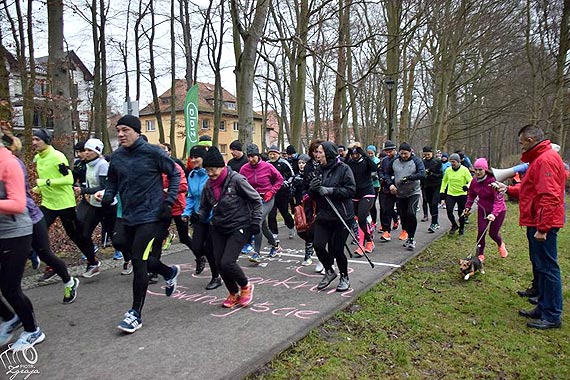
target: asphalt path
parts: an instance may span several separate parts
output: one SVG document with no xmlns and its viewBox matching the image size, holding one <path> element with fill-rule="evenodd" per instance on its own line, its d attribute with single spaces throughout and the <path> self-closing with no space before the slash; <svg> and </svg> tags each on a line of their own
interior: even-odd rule
<svg viewBox="0 0 570 380">
<path fill-rule="evenodd" d="M 397 238 L 400 230 L 394 232 L 392 242 L 379 243 L 379 233 L 375 234 L 376 249 L 369 255 L 374 264 L 373 269 L 364 258 L 349 259 L 350 290 L 343 293 L 335 292 L 338 278 L 324 292 L 316 289 L 322 276 L 314 271 L 316 265 L 302 266 L 304 243 L 299 237 L 288 239 L 286 229 L 282 228 L 281 240 L 283 251 L 278 258 L 267 258 L 269 246 L 262 249 L 263 259 L 260 265 L 251 264 L 244 255 L 238 261 L 251 281 L 255 284 L 254 301 L 248 308 L 223 309 L 220 305 L 228 294 L 224 286 L 212 291 L 204 289 L 210 278 L 208 267 L 201 275 L 194 275 L 195 265 L 193 254 L 184 246 L 175 243 L 163 256 L 164 263 L 181 265 L 182 270 L 175 293 L 170 297 L 164 296 L 164 281 L 149 286 L 142 317 L 143 327 L 134 334 L 121 333 L 116 327 L 132 303 L 132 276 L 120 276 L 120 262 L 109 261 L 103 264 L 107 269 L 92 279 L 80 278 L 77 301 L 70 305 L 62 305 L 63 286 L 60 281 L 52 285 L 35 287 L 24 291 L 34 304 L 37 321 L 46 334 L 46 340 L 35 347 L 37 352 L 34 364 L 25 367 L 32 371 L 28 379 L 239 379 L 254 371 L 352 302 L 361 294 L 399 268 L 449 229 L 444 210 L 440 210 L 441 228 L 434 234 L 427 233 L 428 223 L 418 223 L 417 248 L 413 251 L 406 250 Z M 0 379 L 12 376 L 2 361 L 0 365 Z M 23 372 L 16 375 L 13 380 L 25 378 Z M 79 272 L 84 268 L 74 268 Z"/>
</svg>

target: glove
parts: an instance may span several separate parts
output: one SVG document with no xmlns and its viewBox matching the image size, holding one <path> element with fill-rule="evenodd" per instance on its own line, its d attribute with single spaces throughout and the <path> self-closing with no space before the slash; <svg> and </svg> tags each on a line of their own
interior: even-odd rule
<svg viewBox="0 0 570 380">
<path fill-rule="evenodd" d="M 310 189 L 314 191 L 318 191 L 318 188 L 321 187 L 322 182 L 320 178 L 316 177 L 314 177 L 310 182 Z"/>
<path fill-rule="evenodd" d="M 464 216 L 469 216 L 470 212 L 470 208 L 465 208 L 462 214 Z"/>
<path fill-rule="evenodd" d="M 272 199 L 274 195 L 275 194 L 271 191 L 270 191 L 266 193 L 265 194 L 263 199 L 265 203 L 269 202 Z"/>
<path fill-rule="evenodd" d="M 489 214 L 486 219 L 487 219 L 492 222 L 493 221 L 494 221 L 496 217 L 495 216 L 494 214 Z"/>
<path fill-rule="evenodd" d="M 64 176 L 66 176 L 69 172 L 69 167 L 63 163 L 61 163 L 58 165 L 58 169 L 60 173 Z"/>
<path fill-rule="evenodd" d="M 159 216 L 160 220 L 165 220 L 163 221 L 170 220 L 172 216 L 172 205 L 171 205 L 167 203 L 163 203 L 160 209 Z"/>
<path fill-rule="evenodd" d="M 189 220 L 191 224 L 193 224 L 198 223 L 200 218 L 198 214 L 194 212 L 190 215 Z"/>
<path fill-rule="evenodd" d="M 102 207 L 107 207 L 111 206 L 111 205 L 113 201 L 113 197 L 107 196 L 103 196 L 102 200 L 101 198 L 101 203 Z"/>
<path fill-rule="evenodd" d="M 252 235 L 256 235 L 260 233 L 261 229 L 259 224 L 251 224 L 250 229 L 251 236 Z"/>
<path fill-rule="evenodd" d="M 332 195 L 333 193 L 334 188 L 332 187 L 328 187 L 321 186 L 318 190 L 319 194 L 323 196 Z"/>
<path fill-rule="evenodd" d="M 468 191 L 468 189 L 469 189 L 467 185 L 464 185 L 462 188 L 463 191 Z"/>
</svg>

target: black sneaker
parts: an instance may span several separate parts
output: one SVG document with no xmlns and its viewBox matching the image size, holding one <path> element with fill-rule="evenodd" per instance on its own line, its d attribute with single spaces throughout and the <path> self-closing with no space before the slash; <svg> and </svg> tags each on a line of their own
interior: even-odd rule
<svg viewBox="0 0 570 380">
<path fill-rule="evenodd" d="M 196 259 L 196 267 L 195 274 L 197 275 L 201 274 L 204 270 L 205 269 L 206 257 L 204 256 L 202 256 Z"/>
<path fill-rule="evenodd" d="M 218 276 L 213 278 L 212 278 L 205 288 L 207 290 L 213 290 L 221 286 L 222 285 L 222 281 L 220 276 Z"/>
<path fill-rule="evenodd" d="M 168 278 L 164 278 L 166 283 L 165 289 L 165 293 L 168 297 L 172 295 L 172 294 L 175 290 L 177 285 L 177 278 L 180 273 L 180 268 L 178 265 L 174 265 L 171 267 L 173 272 L 171 276 L 167 279 Z"/>
<path fill-rule="evenodd" d="M 79 284 L 79 280 L 77 278 L 73 277 L 72 279 L 73 283 L 71 286 L 66 286 L 64 289 L 64 295 L 63 304 L 69 304 L 73 302 L 76 298 L 77 294 L 77 289 Z"/>
<path fill-rule="evenodd" d="M 50 279 L 56 275 L 56 274 L 52 267 L 48 266 L 45 269 L 45 270 L 41 280 L 46 281 Z"/>
<path fill-rule="evenodd" d="M 349 279 L 347 274 L 341 274 L 339 283 L 336 289 L 337 292 L 343 292 L 349 290 L 350 286 L 350 284 Z"/>
<path fill-rule="evenodd" d="M 532 287 L 532 284 L 528 289 L 524 290 L 521 290 L 517 291 L 517 294 L 521 297 L 534 297 L 538 296 L 538 292 L 536 288 Z"/>
<path fill-rule="evenodd" d="M 458 226 L 454 225 L 453 225 L 450 230 L 449 233 L 450 235 L 454 235 L 457 231 L 459 228 Z"/>
<path fill-rule="evenodd" d="M 332 281 L 337 277 L 337 275 L 334 270 L 327 270 L 323 278 L 320 282 L 317 287 L 318 290 L 322 290 L 329 286 Z"/>
<path fill-rule="evenodd" d="M 148 276 L 148 280 L 149 284 L 156 284 L 158 281 L 158 274 L 154 273 L 149 273 Z"/>
</svg>

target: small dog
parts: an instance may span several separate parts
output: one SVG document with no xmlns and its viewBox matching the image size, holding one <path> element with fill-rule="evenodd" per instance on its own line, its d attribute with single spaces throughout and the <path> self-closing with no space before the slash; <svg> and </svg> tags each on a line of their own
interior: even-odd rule
<svg viewBox="0 0 570 380">
<path fill-rule="evenodd" d="M 476 256 L 472 256 L 474 257 L 459 260 L 460 270 L 463 276 L 464 276 L 464 280 L 467 280 L 474 275 L 477 270 L 482 274 L 485 274 L 483 262 Z"/>
</svg>

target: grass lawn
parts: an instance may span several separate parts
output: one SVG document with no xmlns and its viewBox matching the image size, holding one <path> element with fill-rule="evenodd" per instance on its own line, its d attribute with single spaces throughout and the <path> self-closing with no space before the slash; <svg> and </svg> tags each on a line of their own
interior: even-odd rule
<svg viewBox="0 0 570 380">
<path fill-rule="evenodd" d="M 248 379 L 502 379 L 570 379 L 570 319 L 563 313 L 563 325 L 561 329 L 542 331 L 526 328 L 526 319 L 518 315 L 517 310 L 533 308 L 525 298 L 517 297 L 516 290 L 527 288 L 532 278 L 525 229 L 518 226 L 518 204 L 508 203 L 509 209 L 502 233 L 510 254 L 507 259 L 500 259 L 495 243 L 487 238 L 486 261 L 486 273 L 464 281 L 459 273 L 458 260 L 474 249 L 476 232 L 476 216 L 471 217 L 464 237 L 445 235 L 401 269 L 360 297 L 351 305 L 252 375 Z M 562 229 L 558 237 L 559 262 L 562 272 L 565 305 L 569 306 L 570 238 L 567 229 Z"/>
</svg>

